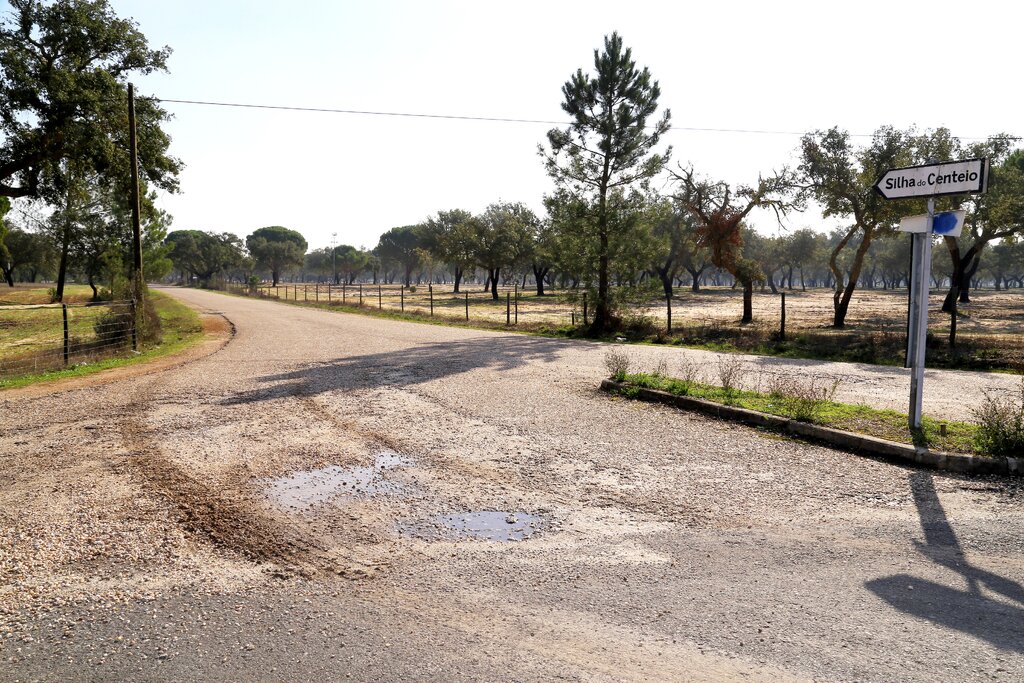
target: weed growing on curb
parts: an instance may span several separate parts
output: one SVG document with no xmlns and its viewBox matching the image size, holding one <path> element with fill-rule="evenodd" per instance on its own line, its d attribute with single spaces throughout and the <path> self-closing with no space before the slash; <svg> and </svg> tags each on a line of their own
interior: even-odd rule
<svg viewBox="0 0 1024 683">
<path fill-rule="evenodd" d="M 683 395 L 689 395 L 694 386 L 701 381 L 701 369 L 700 364 L 689 358 L 685 358 L 680 361 L 679 368 L 678 382 L 680 391 Z"/>
<path fill-rule="evenodd" d="M 742 378 L 745 373 L 742 362 L 739 358 L 729 355 L 723 355 L 718 358 L 717 366 L 719 382 L 727 399 L 731 399 L 735 394 Z"/>
<path fill-rule="evenodd" d="M 1000 396 L 986 391 L 981 405 L 972 411 L 973 415 L 979 426 L 975 436 L 976 444 L 980 451 L 995 456 L 1024 456 L 1024 379 L 1022 379 L 1016 395 Z"/>
<path fill-rule="evenodd" d="M 825 378 L 820 379 L 799 377 L 782 374 L 770 375 L 767 385 L 767 395 L 778 404 L 789 417 L 802 422 L 816 422 L 822 411 L 833 399 L 841 380 Z"/>
<path fill-rule="evenodd" d="M 614 348 L 607 351 L 604 361 L 605 365 L 611 376 L 616 381 L 621 381 L 629 374 L 632 367 L 632 360 L 629 354 L 624 351 Z"/>
</svg>

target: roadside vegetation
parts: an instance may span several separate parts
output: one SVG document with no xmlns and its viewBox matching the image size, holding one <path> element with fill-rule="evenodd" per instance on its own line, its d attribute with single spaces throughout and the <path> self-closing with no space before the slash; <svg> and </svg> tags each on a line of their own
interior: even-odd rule
<svg viewBox="0 0 1024 683">
<path fill-rule="evenodd" d="M 158 292 L 151 292 L 148 299 L 151 303 L 138 352 L 132 352 L 127 339 L 115 344 L 103 344 L 101 349 L 75 356 L 67 367 L 60 367 L 62 325 L 59 309 L 7 310 L 0 304 L 0 367 L 25 368 L 33 366 L 46 369 L 0 374 L 0 390 L 23 386 L 40 382 L 87 375 L 108 369 L 144 362 L 179 352 L 203 339 L 202 325 L 197 313 L 187 306 Z M 97 337 L 97 321 L 102 320 L 104 314 L 84 318 L 75 325 L 69 325 L 71 334 L 78 339 Z M 30 304 L 49 296 L 45 289 L 19 290 L 19 298 Z M 89 297 L 85 287 L 69 287 L 71 293 L 77 290 L 83 299 Z M 30 357 L 37 361 L 29 364 L 24 361 Z"/>
<path fill-rule="evenodd" d="M 921 431 L 909 429 L 907 415 L 898 411 L 876 409 L 865 405 L 840 403 L 832 400 L 840 382 L 831 378 L 808 379 L 781 374 L 777 375 L 757 374 L 757 390 L 743 389 L 741 385 L 749 386 L 751 378 L 738 360 L 725 356 L 708 373 L 691 361 L 683 361 L 678 368 L 657 367 L 644 372 L 638 370 L 626 351 L 615 349 L 606 354 L 606 366 L 612 379 L 624 385 L 619 393 L 628 398 L 638 398 L 640 388 L 659 390 L 677 396 L 686 396 L 897 442 L 925 446 L 930 450 L 998 457 L 1024 457 L 1024 379 L 1017 395 L 988 394 L 980 406 L 972 412 L 976 422 L 942 421 L 924 416 Z"/>
</svg>

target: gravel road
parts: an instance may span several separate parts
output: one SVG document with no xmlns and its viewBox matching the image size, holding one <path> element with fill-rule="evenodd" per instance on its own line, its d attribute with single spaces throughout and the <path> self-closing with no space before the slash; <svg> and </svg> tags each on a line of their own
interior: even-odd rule
<svg viewBox="0 0 1024 683">
<path fill-rule="evenodd" d="M 220 350 L 159 372 L 58 391 L 27 390 L 0 394 L 0 680 L 11 681 L 666 680 L 1012 681 L 1024 679 L 1024 491 L 1019 480 L 944 475 L 868 459 L 657 406 L 619 400 L 596 391 L 608 346 L 373 319 L 189 290 L 167 291 L 235 327 L 233 339 Z M 908 376 L 894 368 L 747 358 L 749 383 L 773 371 L 840 376 L 839 399 L 903 408 Z M 927 373 L 925 413 L 955 419 L 985 390 L 1011 389 L 1016 377 L 938 371 Z M 667 348 L 630 347 L 641 366 L 694 358 L 713 370 L 713 354 Z"/>
</svg>

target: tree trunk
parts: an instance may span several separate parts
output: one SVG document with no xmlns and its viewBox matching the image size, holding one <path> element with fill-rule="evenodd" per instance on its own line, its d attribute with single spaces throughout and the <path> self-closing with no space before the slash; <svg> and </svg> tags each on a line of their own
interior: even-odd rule
<svg viewBox="0 0 1024 683">
<path fill-rule="evenodd" d="M 698 269 L 686 268 L 692 279 L 691 284 L 691 291 L 696 292 L 700 292 L 700 278 L 706 267 L 706 265 Z"/>
<path fill-rule="evenodd" d="M 833 327 L 840 328 L 845 327 L 845 318 L 848 312 L 849 304 L 859 279 L 864 260 L 873 238 L 874 228 L 865 231 L 862 241 L 855 255 L 853 264 L 848 277 L 848 282 L 837 302 Z M 837 293 L 841 285 L 837 285 Z"/>
<path fill-rule="evenodd" d="M 844 275 L 838 266 L 837 259 L 843 248 L 847 245 L 859 228 L 859 226 L 854 225 L 832 251 L 829 262 L 829 267 L 834 277 L 835 289 L 833 296 L 834 314 L 833 326 L 839 328 L 845 326 L 845 319 L 850 297 L 856 281 L 852 269 L 851 270 L 849 285 L 844 287 Z M 860 268 L 855 257 L 856 276 L 859 277 Z"/>
<path fill-rule="evenodd" d="M 980 254 L 986 243 L 980 242 L 973 245 L 965 254 L 961 255 L 957 239 L 948 237 L 944 240 L 951 257 L 952 265 L 952 271 L 950 277 L 950 288 L 943 302 L 942 311 L 950 314 L 954 309 L 954 299 L 958 297 L 961 303 L 970 303 L 968 290 L 970 279 L 976 271 L 980 263 Z"/>
<path fill-rule="evenodd" d="M 599 243 L 599 252 L 598 293 L 592 329 L 596 331 L 606 331 L 610 326 L 609 273 L 609 244 L 606 197 L 607 189 L 603 184 L 601 188 L 598 221 Z M 607 177 L 608 158 L 605 158 L 606 175 Z"/>
<path fill-rule="evenodd" d="M 974 277 L 980 265 L 980 249 L 965 272 L 965 276 L 960 293 L 960 303 L 970 303 L 970 297 L 969 292 L 972 286 L 976 286 L 974 282 Z"/>
<path fill-rule="evenodd" d="M 65 218 L 64 229 L 62 236 L 61 255 L 59 265 L 55 301 L 62 302 L 63 300 L 67 269 L 71 232 L 71 223 L 70 218 Z"/>
<path fill-rule="evenodd" d="M 457 294 L 460 292 L 460 285 L 463 275 L 463 270 L 460 266 L 456 266 L 454 270 L 454 293 Z"/>
<path fill-rule="evenodd" d="M 498 290 L 498 285 L 500 272 L 500 268 L 495 268 L 493 269 L 489 269 L 489 279 L 491 287 L 492 300 L 496 301 L 499 299 Z"/>
<path fill-rule="evenodd" d="M 535 264 L 532 267 L 536 284 L 537 296 L 545 296 L 544 285 L 544 280 L 550 268 L 549 266 L 539 267 Z"/>
<path fill-rule="evenodd" d="M 664 266 L 655 266 L 655 270 L 662 284 L 665 296 L 670 299 L 672 295 L 672 287 L 675 276 L 675 270 L 671 266 L 671 259 L 669 259 Z"/>
<path fill-rule="evenodd" d="M 752 279 L 747 279 L 742 282 L 743 286 L 743 313 L 741 321 L 741 324 L 748 324 L 752 322 L 752 303 L 753 283 Z"/>
</svg>

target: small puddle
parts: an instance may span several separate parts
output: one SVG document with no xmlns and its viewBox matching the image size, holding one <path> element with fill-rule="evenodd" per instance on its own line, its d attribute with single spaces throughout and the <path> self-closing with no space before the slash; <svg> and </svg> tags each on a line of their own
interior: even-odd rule
<svg viewBox="0 0 1024 683">
<path fill-rule="evenodd" d="M 320 504 L 362 496 L 393 495 L 404 493 L 406 489 L 402 484 L 386 478 L 387 471 L 411 465 L 411 460 L 393 451 L 383 451 L 378 453 L 372 466 L 357 466 L 343 467 L 334 465 L 312 470 L 297 472 L 287 476 L 270 480 L 267 490 L 268 497 L 279 506 L 292 509 L 308 508 Z"/>
<path fill-rule="evenodd" d="M 482 511 L 447 515 L 438 515 L 427 520 L 398 527 L 400 532 L 428 540 L 486 540 L 506 542 L 527 540 L 543 529 L 544 520 L 539 516 L 523 512 L 489 511 Z"/>
</svg>

